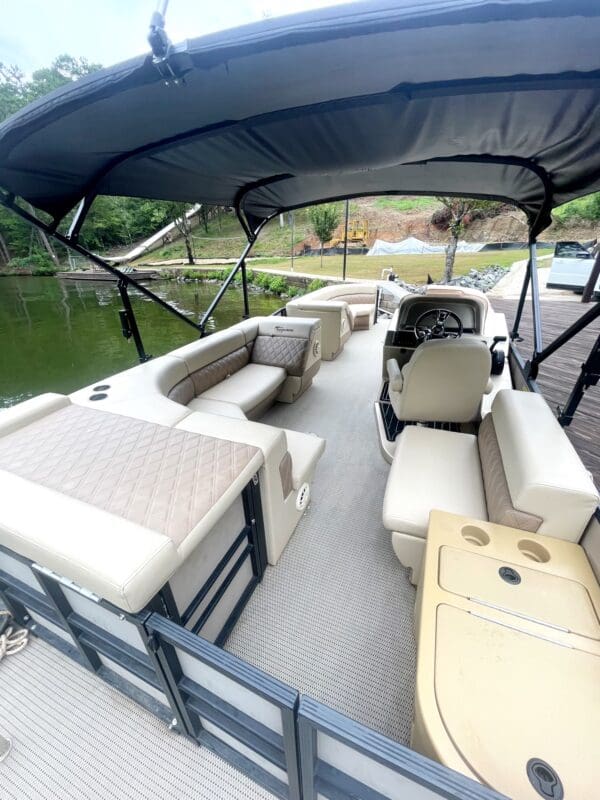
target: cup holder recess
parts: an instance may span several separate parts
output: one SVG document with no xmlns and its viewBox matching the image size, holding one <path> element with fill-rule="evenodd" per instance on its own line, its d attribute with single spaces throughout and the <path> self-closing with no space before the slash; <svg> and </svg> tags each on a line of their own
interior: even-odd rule
<svg viewBox="0 0 600 800">
<path fill-rule="evenodd" d="M 518 542 L 517 546 L 519 550 L 524 556 L 537 563 L 547 563 L 550 559 L 550 554 L 547 549 L 538 542 L 528 539 L 523 539 Z"/>
<path fill-rule="evenodd" d="M 486 546 L 490 541 L 489 535 L 482 529 L 473 525 L 466 525 L 462 527 L 461 532 L 462 537 L 469 543 L 478 546 Z"/>
</svg>

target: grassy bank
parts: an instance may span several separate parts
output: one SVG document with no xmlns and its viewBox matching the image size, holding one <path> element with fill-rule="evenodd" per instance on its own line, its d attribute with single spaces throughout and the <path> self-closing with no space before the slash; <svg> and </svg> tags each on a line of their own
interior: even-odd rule
<svg viewBox="0 0 600 800">
<path fill-rule="evenodd" d="M 397 256 L 348 256 L 346 277 L 358 279 L 379 279 L 384 268 L 392 268 L 399 278 L 409 283 L 425 283 L 429 274 L 436 281 L 441 279 L 444 265 L 444 254 L 433 255 Z M 457 254 L 454 274 L 457 276 L 466 274 L 472 269 L 480 269 L 493 265 L 500 265 L 508 268 L 513 262 L 527 258 L 527 250 L 507 250 L 481 253 Z M 294 259 L 293 272 L 312 275 L 318 278 L 322 276 L 342 277 L 342 256 L 324 256 L 322 268 L 319 257 L 309 256 Z M 278 258 L 258 258 L 249 263 L 250 267 L 290 272 L 292 268 L 291 260 Z M 550 250 L 541 250 L 539 255 L 550 254 Z M 548 261 L 541 261 L 540 266 L 548 265 Z"/>
</svg>

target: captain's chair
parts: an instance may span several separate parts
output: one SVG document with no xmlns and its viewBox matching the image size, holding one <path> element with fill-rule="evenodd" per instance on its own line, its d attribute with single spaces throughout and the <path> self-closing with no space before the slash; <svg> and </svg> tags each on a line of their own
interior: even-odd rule
<svg viewBox="0 0 600 800">
<path fill-rule="evenodd" d="M 490 390 L 491 355 L 487 345 L 481 339 L 464 337 L 453 339 L 432 339 L 419 344 L 409 362 L 400 370 L 396 359 L 387 360 L 390 402 L 398 419 L 408 421 L 464 423 L 479 419 L 482 396 Z"/>
</svg>

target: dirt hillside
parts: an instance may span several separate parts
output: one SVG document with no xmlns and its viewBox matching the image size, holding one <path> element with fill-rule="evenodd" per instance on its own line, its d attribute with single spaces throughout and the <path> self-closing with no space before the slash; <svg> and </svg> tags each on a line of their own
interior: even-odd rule
<svg viewBox="0 0 600 800">
<path fill-rule="evenodd" d="M 371 245 L 376 238 L 388 241 L 397 241 L 412 236 L 428 242 L 446 243 L 448 234 L 431 224 L 431 216 L 439 204 L 431 198 L 400 198 L 362 198 L 351 202 L 350 218 L 368 221 L 370 234 L 368 244 Z M 495 242 L 527 241 L 527 226 L 524 214 L 517 209 L 507 207 L 498 216 L 487 219 L 475 220 L 466 228 L 463 238 L 468 241 Z M 581 224 L 574 225 L 554 224 L 543 235 L 544 240 L 571 239 L 586 240 L 594 238 L 600 233 L 598 226 Z M 340 226 L 336 234 L 343 239 L 343 226 Z M 316 237 L 307 237 L 311 244 L 317 245 Z"/>
</svg>

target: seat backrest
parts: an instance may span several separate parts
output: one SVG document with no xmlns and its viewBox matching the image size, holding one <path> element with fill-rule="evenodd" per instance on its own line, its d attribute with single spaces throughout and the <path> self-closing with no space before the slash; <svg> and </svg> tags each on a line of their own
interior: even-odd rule
<svg viewBox="0 0 600 800">
<path fill-rule="evenodd" d="M 491 356 L 486 343 L 477 338 L 464 337 L 457 339 L 429 340 L 419 345 L 409 361 L 402 370 L 402 389 L 399 393 L 390 389 L 390 398 L 397 417 L 402 420 L 415 421 L 469 422 L 478 418 L 482 399 L 489 380 L 491 368 Z"/>
<path fill-rule="evenodd" d="M 537 393 L 502 389 L 496 396 L 492 405 L 491 417 L 512 506 L 520 513 L 540 519 L 539 526 L 514 525 L 542 534 L 572 541 L 579 541 L 598 504 L 599 495 L 592 479 L 563 429 L 542 396 Z M 479 440 L 483 468 L 485 487 L 491 521 L 496 522 L 489 481 L 486 477 L 485 452 L 490 447 L 482 437 L 487 434 L 480 429 Z"/>
</svg>

